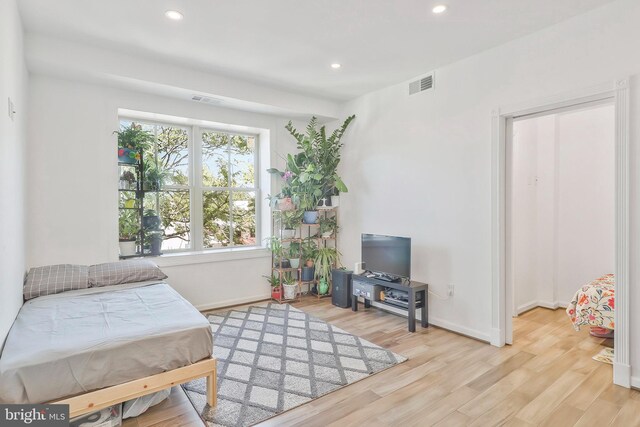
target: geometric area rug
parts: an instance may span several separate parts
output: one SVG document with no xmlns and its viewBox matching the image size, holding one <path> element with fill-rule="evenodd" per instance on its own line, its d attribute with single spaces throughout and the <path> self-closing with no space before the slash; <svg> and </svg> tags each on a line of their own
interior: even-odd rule
<svg viewBox="0 0 640 427">
<path fill-rule="evenodd" d="M 287 304 L 270 303 L 266 305 L 231 310 L 225 313 L 208 316 L 214 336 L 214 355 L 217 359 L 217 374 L 218 398 L 216 408 L 212 409 L 206 404 L 206 390 L 205 379 L 200 379 L 181 385 L 190 401 L 208 426 L 243 427 L 255 424 L 407 360 L 406 358 L 349 333 Z"/>
</svg>

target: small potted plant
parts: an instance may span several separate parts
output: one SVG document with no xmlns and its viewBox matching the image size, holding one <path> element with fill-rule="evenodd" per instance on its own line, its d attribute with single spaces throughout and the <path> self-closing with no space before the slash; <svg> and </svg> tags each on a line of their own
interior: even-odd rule
<svg viewBox="0 0 640 427">
<path fill-rule="evenodd" d="M 333 193 L 331 196 L 331 206 L 334 207 L 338 207 L 340 203 L 340 193 L 338 189 L 336 188 L 334 188 Z"/>
<path fill-rule="evenodd" d="M 139 230 L 137 214 L 135 211 L 124 211 L 120 213 L 119 222 L 119 238 L 120 256 L 129 256 L 137 254 L 136 241 Z"/>
<path fill-rule="evenodd" d="M 282 213 L 282 224 L 284 228 L 282 232 L 283 239 L 291 239 L 295 238 L 297 228 L 299 228 L 302 217 L 302 212 L 297 210 L 291 210 Z"/>
<path fill-rule="evenodd" d="M 320 219 L 320 233 L 323 238 L 330 238 L 334 234 L 337 229 L 337 222 L 335 217 L 326 217 Z"/>
<path fill-rule="evenodd" d="M 310 239 L 306 239 L 303 243 L 301 248 L 302 252 L 302 259 L 305 260 L 305 266 L 302 267 L 301 278 L 302 281 L 309 282 L 314 280 L 314 276 L 315 270 L 314 265 L 317 252 L 317 246 L 314 240 Z"/>
<path fill-rule="evenodd" d="M 136 178 L 135 174 L 131 171 L 129 170 L 125 170 L 120 177 L 119 188 L 123 190 L 135 190 L 136 188 Z"/>
<path fill-rule="evenodd" d="M 160 228 L 161 221 L 158 215 L 155 210 L 151 209 L 146 209 L 143 218 L 143 226 L 145 229 L 156 230 Z"/>
<path fill-rule="evenodd" d="M 298 269 L 300 265 L 301 246 L 299 242 L 291 242 L 288 249 L 288 252 L 290 267 L 294 269 Z"/>
<path fill-rule="evenodd" d="M 274 267 L 282 269 L 286 268 L 290 268 L 289 260 L 284 256 L 284 248 L 279 237 L 274 236 L 268 239 L 268 246 L 273 254 L 274 260 Z"/>
<path fill-rule="evenodd" d="M 284 278 L 283 289 L 284 287 L 284 299 L 291 300 L 296 298 L 298 284 L 292 275 L 286 275 Z"/>
<path fill-rule="evenodd" d="M 334 267 L 338 259 L 338 251 L 334 248 L 321 248 L 318 249 L 315 261 L 315 276 L 318 280 L 318 293 L 321 295 L 326 295 L 329 290 L 329 285 L 331 278 L 331 271 Z"/>
<path fill-rule="evenodd" d="M 160 191 L 162 188 L 168 176 L 168 172 L 150 162 L 145 162 L 145 168 L 143 188 L 147 191 Z"/>
<path fill-rule="evenodd" d="M 271 289 L 271 295 L 272 299 L 279 300 L 282 298 L 282 289 L 280 285 L 280 281 L 278 276 L 272 274 L 271 276 L 262 276 L 266 278 L 270 285 Z"/>
<path fill-rule="evenodd" d="M 144 151 L 149 149 L 154 138 L 154 135 L 150 132 L 143 130 L 141 125 L 132 122 L 130 126 L 122 126 L 121 130 L 113 132 L 118 135 L 118 160 L 123 163 L 134 164 L 139 162 Z"/>
<path fill-rule="evenodd" d="M 150 252 L 149 253 L 154 256 L 158 256 L 162 254 L 162 250 L 163 234 L 162 230 L 157 229 L 153 230 L 145 231 L 145 237 L 146 247 L 148 247 Z"/>
</svg>

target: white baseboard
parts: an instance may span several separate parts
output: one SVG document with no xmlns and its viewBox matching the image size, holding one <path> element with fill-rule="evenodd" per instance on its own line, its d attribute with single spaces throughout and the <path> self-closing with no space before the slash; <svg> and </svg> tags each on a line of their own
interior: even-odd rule
<svg viewBox="0 0 640 427">
<path fill-rule="evenodd" d="M 518 315 L 522 313 L 530 310 L 536 307 L 538 307 L 538 301 L 533 301 L 526 303 L 517 307 L 516 311 Z"/>
<path fill-rule="evenodd" d="M 613 380 L 614 384 L 624 387 L 629 388 L 631 387 L 631 366 L 626 364 L 622 364 L 614 362 L 613 369 Z"/>
<path fill-rule="evenodd" d="M 433 317 L 429 315 L 428 320 L 429 324 L 479 340 L 489 343 L 491 342 L 491 337 L 490 335 L 474 329 L 470 328 L 442 319 Z M 372 301 L 372 306 L 407 318 L 407 311 L 399 308 L 395 308 L 385 304 L 376 301 Z M 416 319 L 417 321 L 421 320 L 421 315 L 420 310 L 417 310 L 416 315 Z M 415 327 L 418 329 L 419 325 Z"/>
<path fill-rule="evenodd" d="M 206 311 L 226 307 L 251 303 L 262 301 L 270 299 L 271 295 L 269 292 L 269 294 L 257 295 L 246 297 L 228 300 L 220 301 L 215 303 L 211 303 L 194 306 L 200 311 Z"/>
<path fill-rule="evenodd" d="M 568 303 L 560 301 L 551 302 L 549 301 L 537 300 L 539 301 L 532 301 L 517 307 L 517 315 L 537 307 L 541 307 L 554 310 L 560 308 L 566 308 L 568 305 Z"/>
<path fill-rule="evenodd" d="M 491 333 L 491 335 L 490 344 L 497 347 L 504 347 L 507 343 L 505 342 L 504 337 L 502 331 L 498 328 L 492 328 Z"/>
<path fill-rule="evenodd" d="M 476 339 L 482 341 L 493 344 L 492 336 L 483 332 L 454 323 L 446 320 L 429 316 L 429 324 Z M 270 294 L 264 294 L 230 300 L 226 300 L 214 303 L 204 304 L 194 306 L 200 311 L 207 311 L 219 308 L 258 302 L 270 299 Z M 407 317 L 407 312 L 401 309 L 388 306 L 388 305 L 373 301 L 372 306 L 388 311 L 392 313 Z M 417 309 L 416 316 L 417 321 L 421 321 L 421 313 Z"/>
<path fill-rule="evenodd" d="M 631 387 L 636 389 L 640 390 L 640 377 L 631 377 L 630 379 L 630 383 Z"/>
</svg>

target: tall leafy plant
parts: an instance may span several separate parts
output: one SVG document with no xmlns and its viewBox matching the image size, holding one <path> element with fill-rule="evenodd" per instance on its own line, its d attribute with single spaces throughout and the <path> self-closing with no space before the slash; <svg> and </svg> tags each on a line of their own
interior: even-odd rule
<svg viewBox="0 0 640 427">
<path fill-rule="evenodd" d="M 319 200 L 336 192 L 347 192 L 348 189 L 338 174 L 337 169 L 340 162 L 340 151 L 343 146 L 341 140 L 350 123 L 356 118 L 354 114 L 345 120 L 342 125 L 327 136 L 325 125 L 318 128 L 318 121 L 315 116 L 309 122 L 304 133 L 299 132 L 290 121 L 285 127 L 295 139 L 298 153 L 287 156 L 285 172 L 273 168 L 268 170 L 270 173 L 277 174 L 284 179 L 281 195 L 290 196 L 299 207 L 304 210 L 314 210 Z"/>
</svg>

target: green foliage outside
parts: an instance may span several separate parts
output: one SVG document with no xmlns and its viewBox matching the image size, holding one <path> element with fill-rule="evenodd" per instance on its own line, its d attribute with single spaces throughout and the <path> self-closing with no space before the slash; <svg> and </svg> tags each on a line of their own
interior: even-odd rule
<svg viewBox="0 0 640 427">
<path fill-rule="evenodd" d="M 212 131 L 203 133 L 203 140 L 194 142 L 202 145 L 203 166 L 202 175 L 202 184 L 205 188 L 202 193 L 203 215 L 203 247 L 209 248 L 233 245 L 255 245 L 255 193 L 251 191 L 227 191 L 229 187 L 252 188 L 255 184 L 254 158 L 255 152 L 255 137 L 234 135 Z M 161 191 L 145 193 L 145 207 L 155 210 L 160 213 L 162 224 L 164 244 L 162 249 L 171 249 L 191 246 L 192 233 L 190 211 L 189 170 L 189 151 L 188 147 L 189 135 L 186 128 L 158 125 L 155 129 L 158 138 L 144 151 L 145 173 L 145 189 Z M 142 124 L 143 128 L 153 131 L 155 126 Z"/>
</svg>

